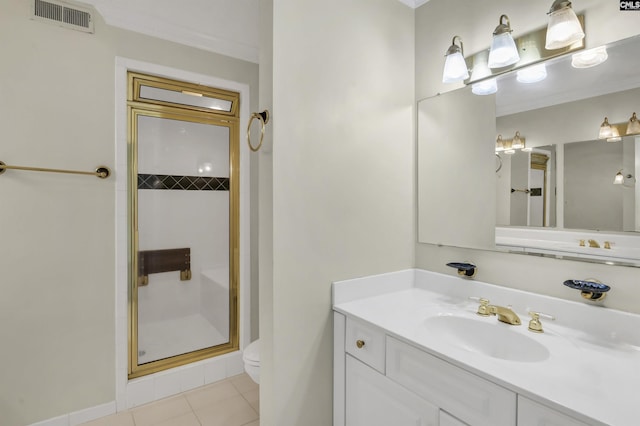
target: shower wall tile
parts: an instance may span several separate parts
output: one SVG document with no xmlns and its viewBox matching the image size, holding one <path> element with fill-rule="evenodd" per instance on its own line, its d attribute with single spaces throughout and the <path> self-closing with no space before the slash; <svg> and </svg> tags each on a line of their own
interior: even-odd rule
<svg viewBox="0 0 640 426">
<path fill-rule="evenodd" d="M 225 177 L 213 177 L 193 176 L 171 175 L 145 174 L 138 174 L 138 179 L 137 188 L 140 190 L 192 190 L 215 191 L 229 191 L 229 178 Z"/>
<path fill-rule="evenodd" d="M 179 393 L 182 389 L 181 385 L 182 377 L 181 372 L 172 372 L 168 373 L 163 373 L 158 375 L 155 379 L 155 399 L 159 399 L 167 397 Z"/>
<path fill-rule="evenodd" d="M 217 357 L 210 362 L 205 365 L 205 375 L 204 379 L 206 385 L 212 383 L 225 379 L 227 377 L 226 372 L 226 360 L 219 357 Z"/>
<path fill-rule="evenodd" d="M 181 391 L 187 391 L 204 385 L 205 368 L 203 364 L 199 363 L 191 366 L 187 369 L 181 370 Z"/>
<path fill-rule="evenodd" d="M 229 357 L 227 360 L 227 377 L 231 377 L 240 374 L 244 372 L 244 364 L 242 356 L 239 352 L 236 356 Z"/>
<path fill-rule="evenodd" d="M 132 408 L 155 400 L 155 393 L 154 378 L 141 378 L 128 383 L 126 391 L 127 408 Z"/>
</svg>

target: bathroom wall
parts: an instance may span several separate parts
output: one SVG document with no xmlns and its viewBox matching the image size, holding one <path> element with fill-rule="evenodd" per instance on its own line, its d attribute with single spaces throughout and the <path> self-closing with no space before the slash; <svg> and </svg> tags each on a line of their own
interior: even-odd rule
<svg viewBox="0 0 640 426">
<path fill-rule="evenodd" d="M 0 177 L 0 197 L 3 207 L 0 217 L 3 243 L 0 247 L 0 266 L 3 276 L 0 282 L 0 339 L 3 343 L 0 355 L 0 410 L 3 426 L 22 425 L 115 400 L 115 216 L 124 212 L 115 212 L 115 179 L 100 180 L 94 177 L 8 171 Z M 95 13 L 95 34 L 88 34 L 29 20 L 29 2 L 21 0 L 2 0 L 0 19 L 0 53 L 3 59 L 0 69 L 0 114 L 3 131 L 1 160 L 8 164 L 90 170 L 102 164 L 114 168 L 115 88 L 115 57 L 122 56 L 244 83 L 257 95 L 258 65 L 107 26 Z M 251 110 L 257 107 L 257 96 L 253 96 Z"/>
<path fill-rule="evenodd" d="M 491 36 L 501 14 L 509 15 L 514 37 L 546 26 L 546 13 L 552 2 L 533 2 L 526 0 L 513 0 L 507 3 L 499 0 L 489 0 L 481 2 L 469 2 L 462 0 L 431 0 L 416 10 L 416 99 L 425 98 L 460 87 L 459 85 L 446 85 L 441 82 L 442 67 L 444 63 L 444 54 L 454 35 L 461 35 L 467 55 L 489 47 Z M 444 263 L 454 260 L 472 260 L 479 265 L 477 279 L 502 285 L 574 300 L 580 299 L 578 293 L 560 284 L 567 278 L 597 277 L 614 287 L 604 304 L 608 306 L 634 312 L 640 312 L 640 289 L 637 284 L 638 269 L 585 263 L 485 251 L 448 247 L 438 247 L 427 244 L 416 244 L 416 266 L 444 273 L 453 272 Z M 640 33 L 640 12 L 619 12 L 617 2 L 605 2 L 594 0 L 575 0 L 572 5 L 576 11 L 584 14 L 587 37 L 587 47 L 593 47 Z"/>
<path fill-rule="evenodd" d="M 271 306 L 261 306 L 261 318 L 271 318 L 271 326 L 261 325 L 261 338 L 273 343 L 270 354 L 261 361 L 267 373 L 260 385 L 273 390 L 269 406 L 261 414 L 261 426 L 326 426 L 332 423 L 332 358 L 331 281 L 412 267 L 413 263 L 414 219 L 414 11 L 396 0 L 334 0 L 322 1 L 279 0 L 273 2 L 273 226 L 273 293 Z"/>
</svg>

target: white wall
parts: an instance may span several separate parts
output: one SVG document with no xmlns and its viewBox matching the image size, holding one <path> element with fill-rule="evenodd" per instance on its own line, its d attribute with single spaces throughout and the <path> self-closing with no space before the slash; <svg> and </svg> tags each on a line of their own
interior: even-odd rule
<svg viewBox="0 0 640 426">
<path fill-rule="evenodd" d="M 3 425 L 22 425 L 115 400 L 115 200 L 115 178 L 102 180 L 92 177 L 8 171 L 0 177 L 0 197 L 3 207 L 0 217 L 3 239 L 0 251 L 0 266 L 3 276 L 0 282 L 0 340 L 2 344 L 0 355 L 0 410 Z M 253 90 L 257 90 L 258 66 L 254 64 L 109 27 L 95 14 L 95 34 L 91 35 L 29 20 L 29 2 L 21 0 L 2 0 L 0 19 L 0 52 L 4 61 L 0 71 L 0 114 L 3 131 L 1 160 L 9 164 L 89 170 L 102 164 L 114 168 L 115 56 L 131 58 L 249 84 Z"/>
<path fill-rule="evenodd" d="M 274 391 L 261 415 L 261 425 L 272 426 L 302 425 L 325 426 L 332 422 L 332 348 L 331 281 L 410 267 L 413 263 L 414 219 L 414 18 L 414 11 L 395 0 L 312 1 L 280 0 L 273 3 L 273 300 L 271 307 L 261 306 L 261 317 L 272 317 L 272 326 L 261 325 L 261 338 L 273 343 L 269 357 L 261 361 L 267 375 L 260 384 Z"/>
<path fill-rule="evenodd" d="M 546 25 L 546 13 L 552 2 L 544 3 L 525 0 L 514 0 L 507 3 L 499 0 L 489 0 L 481 2 L 470 2 L 462 0 L 431 0 L 416 10 L 416 100 L 454 89 L 460 86 L 442 84 L 441 77 L 444 55 L 454 35 L 460 35 L 464 41 L 465 51 L 469 55 L 490 46 L 492 32 L 501 13 L 509 16 L 515 37 Z M 608 306 L 634 312 L 640 312 L 640 293 L 637 286 L 637 269 L 540 258 L 486 251 L 441 247 L 425 244 L 416 244 L 416 266 L 444 273 L 452 273 L 445 263 L 454 260 L 473 260 L 480 266 L 477 279 L 498 284 L 575 300 L 579 299 L 577 292 L 561 285 L 563 279 L 596 277 L 614 287 L 604 304 Z M 617 2 L 606 2 L 594 0 L 577 0 L 572 3 L 575 11 L 585 14 L 587 38 L 587 47 L 593 47 L 640 33 L 640 13 L 619 12 Z"/>
</svg>

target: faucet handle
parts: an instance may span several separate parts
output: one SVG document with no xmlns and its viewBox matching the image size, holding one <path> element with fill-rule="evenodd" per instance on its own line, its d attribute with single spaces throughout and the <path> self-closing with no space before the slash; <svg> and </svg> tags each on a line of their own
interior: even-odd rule
<svg viewBox="0 0 640 426">
<path fill-rule="evenodd" d="M 542 327 L 542 323 L 540 321 L 540 317 L 551 320 L 556 320 L 552 315 L 546 314 L 541 312 L 529 311 L 529 314 L 531 317 L 528 328 L 530 332 L 543 333 L 544 331 Z"/>
<path fill-rule="evenodd" d="M 477 310 L 477 314 L 483 316 L 489 316 L 490 314 L 488 304 L 489 306 L 489 300 L 481 297 L 471 296 L 470 295 L 469 299 L 474 300 L 480 303 L 480 305 Z"/>
</svg>

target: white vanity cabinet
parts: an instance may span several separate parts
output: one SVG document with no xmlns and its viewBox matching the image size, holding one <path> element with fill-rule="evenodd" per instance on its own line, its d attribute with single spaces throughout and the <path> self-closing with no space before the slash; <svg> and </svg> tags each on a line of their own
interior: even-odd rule
<svg viewBox="0 0 640 426">
<path fill-rule="evenodd" d="M 522 396 L 518 396 L 518 426 L 587 426 L 587 424 L 566 415 Z"/>
<path fill-rule="evenodd" d="M 423 400 L 388 378 L 347 354 L 346 359 L 346 397 L 345 412 L 346 426 L 438 426 L 439 409 L 435 406 Z"/>
<path fill-rule="evenodd" d="M 540 404 L 416 347 L 387 334 L 384 329 L 334 311 L 334 426 L 532 426 L 587 426 L 587 424 Z"/>
</svg>

